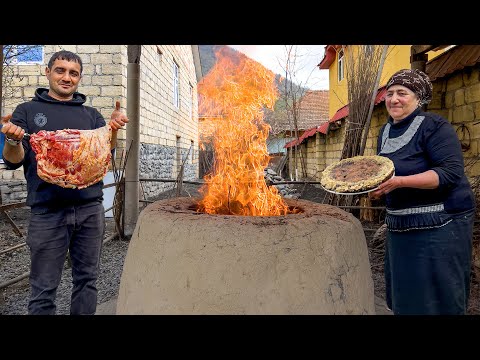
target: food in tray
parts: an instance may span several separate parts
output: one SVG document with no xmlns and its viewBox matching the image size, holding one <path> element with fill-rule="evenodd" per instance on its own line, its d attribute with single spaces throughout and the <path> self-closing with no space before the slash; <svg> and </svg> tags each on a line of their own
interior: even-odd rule
<svg viewBox="0 0 480 360">
<path fill-rule="evenodd" d="M 334 192 L 343 193 L 356 193 L 371 190 L 390 178 L 394 175 L 394 165 L 392 161 L 386 157 L 376 155 L 372 156 L 357 156 L 341 160 L 326 167 L 322 174 L 321 185 L 326 189 Z"/>
</svg>

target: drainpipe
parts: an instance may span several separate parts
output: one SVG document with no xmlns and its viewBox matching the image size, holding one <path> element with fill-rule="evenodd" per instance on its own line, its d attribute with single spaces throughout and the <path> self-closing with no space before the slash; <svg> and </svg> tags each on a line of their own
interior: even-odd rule
<svg viewBox="0 0 480 360">
<path fill-rule="evenodd" d="M 125 216 L 125 225 L 124 229 L 125 235 L 129 237 L 133 234 L 138 217 L 139 211 L 139 157 L 140 135 L 140 67 L 141 45 L 127 45 L 128 62 L 127 67 L 127 116 L 129 120 L 126 129 L 126 148 L 129 152 L 125 170 L 125 202 L 124 206 Z"/>
</svg>

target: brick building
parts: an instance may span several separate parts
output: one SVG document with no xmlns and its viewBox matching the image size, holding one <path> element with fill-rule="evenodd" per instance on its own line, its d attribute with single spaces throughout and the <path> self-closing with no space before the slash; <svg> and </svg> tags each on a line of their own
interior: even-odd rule
<svg viewBox="0 0 480 360">
<path fill-rule="evenodd" d="M 194 179 L 198 177 L 198 122 L 197 75 L 199 71 L 195 58 L 198 54 L 197 45 L 143 45 L 141 49 L 140 68 L 140 178 L 175 178 L 184 159 L 184 179 Z M 78 91 L 88 96 L 85 105 L 94 106 L 108 120 L 115 105 L 115 101 L 120 100 L 122 110 L 126 113 L 127 85 L 127 45 L 43 45 L 42 50 L 42 59 L 27 64 L 21 63 L 13 65 L 14 69 L 9 96 L 3 99 L 3 114 L 10 114 L 19 103 L 30 100 L 38 87 L 48 87 L 45 71 L 46 64 L 54 52 L 64 49 L 77 53 L 83 60 L 83 74 Z M 0 168 L 0 190 L 3 202 L 22 201 L 26 196 L 23 173 L 23 168 L 13 171 L 8 171 Z M 172 183 L 146 182 L 142 186 L 145 197 L 149 198 L 173 186 Z M 121 130 L 118 136 L 117 159 L 125 147 L 126 130 Z"/>
</svg>

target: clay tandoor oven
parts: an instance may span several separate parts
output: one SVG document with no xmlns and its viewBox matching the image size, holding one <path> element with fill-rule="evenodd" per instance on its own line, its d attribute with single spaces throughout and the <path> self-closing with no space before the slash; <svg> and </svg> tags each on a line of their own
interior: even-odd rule
<svg viewBox="0 0 480 360">
<path fill-rule="evenodd" d="M 175 198 L 154 202 L 141 212 L 132 237 L 124 265 L 117 304 L 117 314 L 375 314 L 373 284 L 364 232 L 360 223 L 354 216 L 333 206 L 301 200 L 286 200 L 288 207 L 301 209 L 300 213 L 281 216 L 252 216 L 210 215 L 196 211 L 196 201 L 191 198 Z"/>
</svg>

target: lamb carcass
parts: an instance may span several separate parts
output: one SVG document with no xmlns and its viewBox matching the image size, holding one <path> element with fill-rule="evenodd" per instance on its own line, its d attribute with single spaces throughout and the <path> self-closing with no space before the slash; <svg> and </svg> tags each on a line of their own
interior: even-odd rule
<svg viewBox="0 0 480 360">
<path fill-rule="evenodd" d="M 92 130 L 62 129 L 64 130 L 50 131 L 42 130 L 35 134 L 30 135 L 30 143 L 36 155 L 38 176 L 45 181 L 66 188 L 76 188 L 80 189 L 85 188 L 102 180 L 108 169 L 111 157 L 110 143 L 112 131 L 110 125 Z"/>
</svg>

